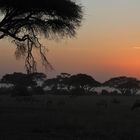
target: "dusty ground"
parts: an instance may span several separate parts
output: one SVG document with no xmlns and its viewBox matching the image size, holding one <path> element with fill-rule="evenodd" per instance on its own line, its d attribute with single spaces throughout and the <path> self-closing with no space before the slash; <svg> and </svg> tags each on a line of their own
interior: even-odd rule
<svg viewBox="0 0 140 140">
<path fill-rule="evenodd" d="M 12 140 L 10 139 L 18 140 L 64 140 L 97 140 L 140 140 L 140 109 L 138 108 L 132 111 L 131 110 L 132 106 L 136 100 L 140 99 L 140 97 L 105 96 L 83 96 L 79 97 L 59 96 L 50 96 L 46 96 L 20 97 L 17 98 L 8 96 L 0 96 L 0 140 Z"/>
</svg>

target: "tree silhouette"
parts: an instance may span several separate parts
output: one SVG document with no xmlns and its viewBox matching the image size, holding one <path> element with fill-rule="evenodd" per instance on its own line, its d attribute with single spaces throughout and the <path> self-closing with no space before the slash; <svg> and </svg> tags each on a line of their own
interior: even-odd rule
<svg viewBox="0 0 140 140">
<path fill-rule="evenodd" d="M 105 85 L 117 88 L 118 89 L 122 92 L 123 95 L 129 95 L 134 94 L 132 95 L 137 94 L 135 93 L 139 90 L 140 86 L 140 81 L 135 78 L 122 76 L 120 77 L 118 77 L 112 78 L 104 83 L 104 85 Z"/>
<path fill-rule="evenodd" d="M 60 38 L 65 37 L 63 36 L 70 37 L 74 36 L 76 32 L 76 28 L 81 25 L 80 24 L 82 19 L 82 7 L 74 1 L 70 0 L 38 0 L 40 1 L 34 0 L 0 0 L 0 14 L 1 13 L 3 18 L 2 19 L 0 23 L 0 39 L 4 38 L 5 37 L 9 37 L 13 40 L 11 41 L 16 44 L 16 53 L 15 51 L 16 58 L 20 58 L 22 56 L 26 57 L 25 58 L 25 66 L 28 74 L 29 73 L 35 72 L 37 71 L 36 66 L 36 61 L 32 52 L 33 48 L 37 48 L 39 50 L 43 66 L 44 65 L 47 69 L 48 65 L 51 69 L 52 68 L 45 55 L 46 50 L 44 46 L 40 43 L 39 36 L 43 34 L 45 38 L 54 39 L 55 37 Z"/>
<path fill-rule="evenodd" d="M 79 89 L 85 92 L 89 92 L 91 88 L 95 87 L 100 86 L 100 83 L 92 78 L 92 77 L 86 74 L 75 74 L 77 75 L 73 75 L 67 80 L 69 87 L 72 86 L 73 86 L 77 89 Z"/>
<path fill-rule="evenodd" d="M 129 80 L 125 83 L 121 85 L 118 87 L 124 96 L 125 95 L 135 95 L 138 90 L 139 90 L 140 86 L 139 87 L 140 82 L 140 81 L 139 81 L 136 79 L 131 79 Z"/>
<path fill-rule="evenodd" d="M 34 80 L 35 76 L 34 75 L 36 74 L 32 75 L 34 74 L 30 74 L 26 75 L 28 74 L 18 73 L 15 73 L 11 74 L 7 74 L 2 77 L 1 81 L 4 83 L 8 83 L 13 84 L 17 86 L 21 85 L 26 87 L 29 86 L 36 86 L 37 85 L 35 81 Z"/>
</svg>

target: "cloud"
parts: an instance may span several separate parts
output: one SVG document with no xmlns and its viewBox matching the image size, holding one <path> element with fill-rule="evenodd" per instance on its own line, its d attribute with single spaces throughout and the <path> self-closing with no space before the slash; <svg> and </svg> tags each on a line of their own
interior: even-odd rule
<svg viewBox="0 0 140 140">
<path fill-rule="evenodd" d="M 140 46 L 133 46 L 135 47 L 131 47 L 134 49 L 140 49 Z"/>
</svg>

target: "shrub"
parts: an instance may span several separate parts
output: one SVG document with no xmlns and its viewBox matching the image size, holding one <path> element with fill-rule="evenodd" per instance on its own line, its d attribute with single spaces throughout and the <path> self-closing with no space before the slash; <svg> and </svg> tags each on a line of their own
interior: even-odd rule
<svg viewBox="0 0 140 140">
<path fill-rule="evenodd" d="M 45 92 L 44 91 L 42 88 L 43 87 L 34 87 L 32 91 L 32 94 L 35 95 L 44 95 Z"/>
<path fill-rule="evenodd" d="M 102 90 L 101 95 L 109 95 L 109 92 L 106 90 Z"/>
<path fill-rule="evenodd" d="M 15 86 L 11 91 L 11 93 L 12 91 L 11 96 L 30 96 L 31 94 L 27 89 L 27 87 L 23 86 L 19 85 L 21 86 Z"/>
<path fill-rule="evenodd" d="M 85 93 L 84 89 L 80 88 L 75 88 L 77 89 L 72 89 L 70 93 L 72 94 L 70 95 L 75 95 L 79 96 L 80 95 L 84 95 Z"/>
</svg>

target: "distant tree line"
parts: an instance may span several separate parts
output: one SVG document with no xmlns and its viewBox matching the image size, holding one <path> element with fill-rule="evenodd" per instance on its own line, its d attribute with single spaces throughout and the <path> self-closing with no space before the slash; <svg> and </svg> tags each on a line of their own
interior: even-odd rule
<svg viewBox="0 0 140 140">
<path fill-rule="evenodd" d="M 102 89 L 101 93 L 99 94 L 104 95 L 117 95 L 121 92 L 121 95 L 136 95 L 137 93 L 140 89 L 140 81 L 135 78 L 127 77 L 124 76 L 120 77 L 111 78 L 111 79 L 103 83 L 100 83 L 90 76 L 86 74 L 77 74 L 73 75 L 66 73 L 62 73 L 58 75 L 54 78 L 48 79 L 45 74 L 41 73 L 24 74 L 22 73 L 14 73 L 12 74 L 8 74 L 4 75 L 0 81 L 0 94 L 5 94 L 9 93 L 13 96 L 21 95 L 21 96 L 42 94 L 46 94 L 67 95 L 98 95 L 98 93 L 97 88 L 104 87 L 112 88 L 113 89 L 110 93 L 106 88 Z M 7 85 L 11 85 L 8 87 L 7 89 Z"/>
</svg>

